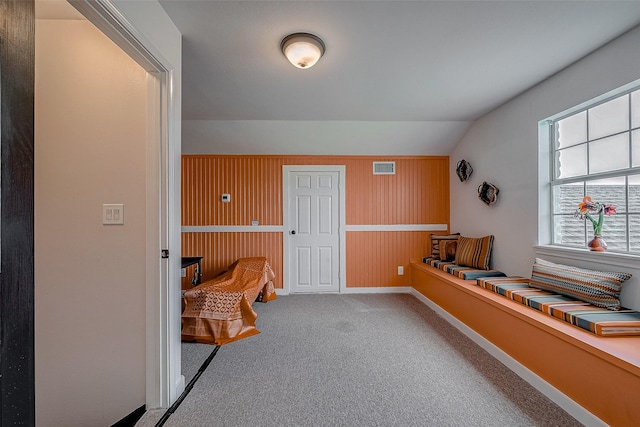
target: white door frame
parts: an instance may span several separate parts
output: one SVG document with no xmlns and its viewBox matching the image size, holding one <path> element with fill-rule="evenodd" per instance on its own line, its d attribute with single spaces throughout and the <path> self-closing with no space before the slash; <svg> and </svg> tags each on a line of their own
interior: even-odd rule
<svg viewBox="0 0 640 427">
<path fill-rule="evenodd" d="M 179 130 L 171 125 L 171 120 L 180 101 L 173 94 L 175 67 L 154 48 L 120 12 L 111 0 L 67 0 L 93 24 L 142 67 L 147 71 L 148 117 L 147 129 L 146 208 L 146 350 L 146 409 L 165 408 L 174 403 L 185 388 L 185 380 L 181 372 L 180 305 L 180 256 L 181 252 L 180 229 L 180 158 L 181 152 Z M 167 260 L 161 257 L 162 249 L 168 249 L 171 256 Z"/>
<path fill-rule="evenodd" d="M 339 206 L 339 222 L 338 226 L 339 246 L 339 293 L 343 293 L 346 288 L 346 217 L 345 213 L 346 203 L 345 189 L 346 171 L 346 165 L 283 165 L 283 264 L 283 294 L 289 294 L 291 289 L 289 270 L 289 259 L 291 247 L 289 231 L 293 228 L 293 221 L 289 213 L 289 207 L 291 202 L 289 196 L 290 176 L 290 172 L 338 172 Z"/>
</svg>

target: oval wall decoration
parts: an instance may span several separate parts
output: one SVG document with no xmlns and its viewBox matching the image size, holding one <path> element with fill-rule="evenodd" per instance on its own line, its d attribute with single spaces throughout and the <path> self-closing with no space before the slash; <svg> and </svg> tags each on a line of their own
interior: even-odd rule
<svg viewBox="0 0 640 427">
<path fill-rule="evenodd" d="M 473 171 L 472 167 L 471 166 L 466 160 L 462 159 L 457 163 L 456 172 L 456 173 L 459 178 L 461 182 L 468 180 L 471 175 Z"/>
<path fill-rule="evenodd" d="M 497 200 L 497 196 L 500 190 L 494 185 L 485 181 L 478 188 L 478 198 L 483 202 L 488 205 L 494 204 Z"/>
</svg>

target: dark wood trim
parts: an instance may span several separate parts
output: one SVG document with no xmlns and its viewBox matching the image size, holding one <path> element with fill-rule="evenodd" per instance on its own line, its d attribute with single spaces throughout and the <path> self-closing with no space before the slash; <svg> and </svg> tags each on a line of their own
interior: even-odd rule
<svg viewBox="0 0 640 427">
<path fill-rule="evenodd" d="M 35 425 L 34 319 L 34 91 L 35 21 L 33 0 L 0 0 L 0 36 L 2 40 L 0 47 L 0 120 L 1 124 L 0 175 L 0 395 L 0 425 Z"/>
</svg>

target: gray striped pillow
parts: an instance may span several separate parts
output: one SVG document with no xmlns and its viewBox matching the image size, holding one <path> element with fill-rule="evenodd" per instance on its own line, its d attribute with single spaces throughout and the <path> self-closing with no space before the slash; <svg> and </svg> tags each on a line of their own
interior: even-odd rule
<svg viewBox="0 0 640 427">
<path fill-rule="evenodd" d="M 530 286 L 567 296 L 574 297 L 598 307 L 602 307 L 612 310 L 621 310 L 619 298 L 623 282 L 630 278 L 632 274 L 626 273 L 597 271 L 554 263 L 536 258 L 532 272 Z"/>
</svg>

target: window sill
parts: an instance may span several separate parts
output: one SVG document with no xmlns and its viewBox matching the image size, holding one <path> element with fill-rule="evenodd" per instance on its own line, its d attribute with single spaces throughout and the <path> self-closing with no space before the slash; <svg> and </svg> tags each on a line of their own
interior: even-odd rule
<svg viewBox="0 0 640 427">
<path fill-rule="evenodd" d="M 595 252 L 584 249 L 566 247 L 549 245 L 534 245 L 536 256 L 544 256 L 544 255 L 571 260 L 582 261 L 618 266 L 628 268 L 637 268 L 640 262 L 640 255 L 609 252 Z"/>
</svg>

